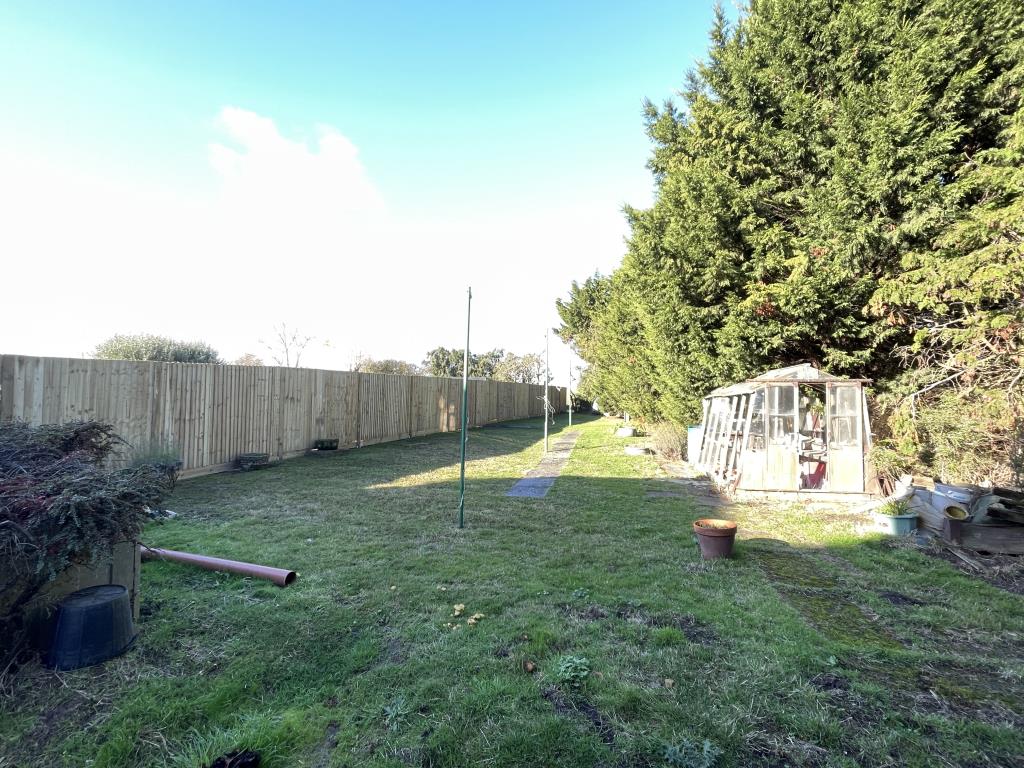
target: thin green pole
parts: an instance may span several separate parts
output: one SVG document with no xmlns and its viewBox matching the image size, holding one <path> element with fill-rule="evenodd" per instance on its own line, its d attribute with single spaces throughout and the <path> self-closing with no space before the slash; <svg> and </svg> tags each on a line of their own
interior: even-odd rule
<svg viewBox="0 0 1024 768">
<path fill-rule="evenodd" d="M 566 396 L 567 396 L 568 416 L 568 424 L 570 428 L 572 425 L 572 403 L 571 399 L 572 375 L 572 352 L 570 348 L 569 355 L 569 365 L 567 389 Z"/>
<path fill-rule="evenodd" d="M 550 416 L 549 390 L 551 381 L 549 361 L 549 330 L 545 331 L 545 375 L 544 404 L 544 453 L 547 454 L 549 450 L 548 423 Z"/>
<path fill-rule="evenodd" d="M 460 470 L 460 493 L 458 517 L 458 525 L 460 529 L 464 528 L 465 475 L 466 448 L 468 417 L 468 382 L 470 323 L 472 294 L 470 286 L 468 290 L 467 309 L 467 330 L 466 343 L 464 355 L 462 404 L 461 419 L 461 447 Z"/>
</svg>

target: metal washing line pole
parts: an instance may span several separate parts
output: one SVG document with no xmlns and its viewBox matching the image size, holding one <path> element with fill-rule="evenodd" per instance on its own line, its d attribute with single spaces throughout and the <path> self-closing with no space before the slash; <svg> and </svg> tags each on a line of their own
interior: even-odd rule
<svg viewBox="0 0 1024 768">
<path fill-rule="evenodd" d="M 573 413 L 571 396 L 572 378 L 572 351 L 570 347 L 569 351 L 568 376 L 566 391 L 566 396 L 568 412 L 568 426 L 572 427 L 572 413 Z"/>
<path fill-rule="evenodd" d="M 458 525 L 460 529 L 464 528 L 465 476 L 466 447 L 468 414 L 468 382 L 470 325 L 472 295 L 471 286 L 467 290 L 468 295 L 467 302 L 467 325 L 466 344 L 464 354 L 461 422 L 460 479 L 460 489 L 458 515 Z"/>
<path fill-rule="evenodd" d="M 550 409 L 549 396 L 550 374 L 549 351 L 549 331 L 545 330 L 545 365 L 544 388 L 544 453 L 547 454 L 549 449 L 548 440 L 548 422 Z"/>
</svg>

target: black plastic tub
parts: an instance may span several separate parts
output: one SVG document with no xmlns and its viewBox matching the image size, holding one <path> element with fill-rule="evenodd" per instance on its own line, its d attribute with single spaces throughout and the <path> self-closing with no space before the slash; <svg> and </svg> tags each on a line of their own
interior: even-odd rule
<svg viewBox="0 0 1024 768">
<path fill-rule="evenodd" d="M 74 592 L 59 604 L 54 634 L 47 659 L 48 665 L 59 670 L 70 670 L 97 664 L 124 653 L 130 646 L 135 636 L 128 590 L 122 585 L 100 585 Z"/>
</svg>

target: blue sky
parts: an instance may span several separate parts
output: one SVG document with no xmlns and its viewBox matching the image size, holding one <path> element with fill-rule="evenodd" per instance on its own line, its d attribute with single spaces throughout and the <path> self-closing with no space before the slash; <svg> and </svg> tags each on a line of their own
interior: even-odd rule
<svg viewBox="0 0 1024 768">
<path fill-rule="evenodd" d="M 229 356 L 261 351 L 256 338 L 283 320 L 331 341 L 310 359 L 314 364 L 343 368 L 354 352 L 418 360 L 430 346 L 458 343 L 464 285 L 473 283 L 480 320 L 474 346 L 531 351 L 557 318 L 553 304 L 573 279 L 614 268 L 623 250 L 622 204 L 647 205 L 652 197 L 641 103 L 673 96 L 690 65 L 705 52 L 712 3 L 205 3 L 16 2 L 0 5 L 0 160 L 7 166 L 0 197 L 21 227 L 0 236 L 3 252 L 22 254 L 19 283 L 49 285 L 58 273 L 69 301 L 86 287 L 116 296 L 117 308 L 94 312 L 71 332 L 57 326 L 5 331 L 0 350 L 27 353 L 80 355 L 113 331 L 147 331 L 203 337 Z M 243 329 L 232 318 L 247 312 L 259 315 Z M 153 305 L 189 310 L 153 313 Z"/>
</svg>

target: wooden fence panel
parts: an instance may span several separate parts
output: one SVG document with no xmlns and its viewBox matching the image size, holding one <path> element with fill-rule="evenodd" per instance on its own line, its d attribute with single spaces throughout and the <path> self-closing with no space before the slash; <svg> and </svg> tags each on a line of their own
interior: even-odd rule
<svg viewBox="0 0 1024 768">
<path fill-rule="evenodd" d="M 305 452 L 317 438 L 338 439 L 342 448 L 460 429 L 462 384 L 458 378 L 400 376 L 306 369 L 52 358 L 0 355 L 0 420 L 21 420 L 36 424 L 92 419 L 110 422 L 130 446 L 122 458 L 123 462 L 141 454 L 174 451 L 183 461 L 183 477 L 227 468 L 242 452 L 266 452 L 279 459 Z M 542 386 L 471 379 L 468 389 L 468 423 L 473 426 L 543 414 Z M 565 405 L 565 389 L 551 388 L 552 404 L 562 411 Z"/>
<path fill-rule="evenodd" d="M 458 432 L 461 428 L 461 410 L 462 384 L 461 380 L 453 378 L 446 378 L 447 384 L 447 397 L 446 401 L 447 409 L 447 432 Z"/>
<path fill-rule="evenodd" d="M 514 418 L 518 419 L 527 418 L 529 415 L 529 392 L 527 388 L 520 386 L 513 387 L 513 404 Z"/>
<path fill-rule="evenodd" d="M 411 408 L 410 427 L 412 436 L 420 436 L 440 432 L 448 431 L 448 397 L 449 383 L 446 378 L 413 376 L 409 378 Z"/>
<path fill-rule="evenodd" d="M 469 382 L 469 395 L 467 413 L 467 419 L 470 427 L 479 427 L 487 423 L 486 416 L 486 406 L 488 395 L 487 382 L 483 380 L 474 380 Z M 458 413 L 457 420 L 461 418 L 461 399 L 460 398 L 457 408 Z M 461 398 L 461 382 L 460 380 L 457 387 L 459 397 Z M 455 428 L 458 429 L 458 423 Z"/>
<path fill-rule="evenodd" d="M 409 376 L 386 374 L 360 373 L 360 419 L 359 442 L 364 445 L 410 437 L 410 418 L 409 405 L 410 391 Z"/>
</svg>

